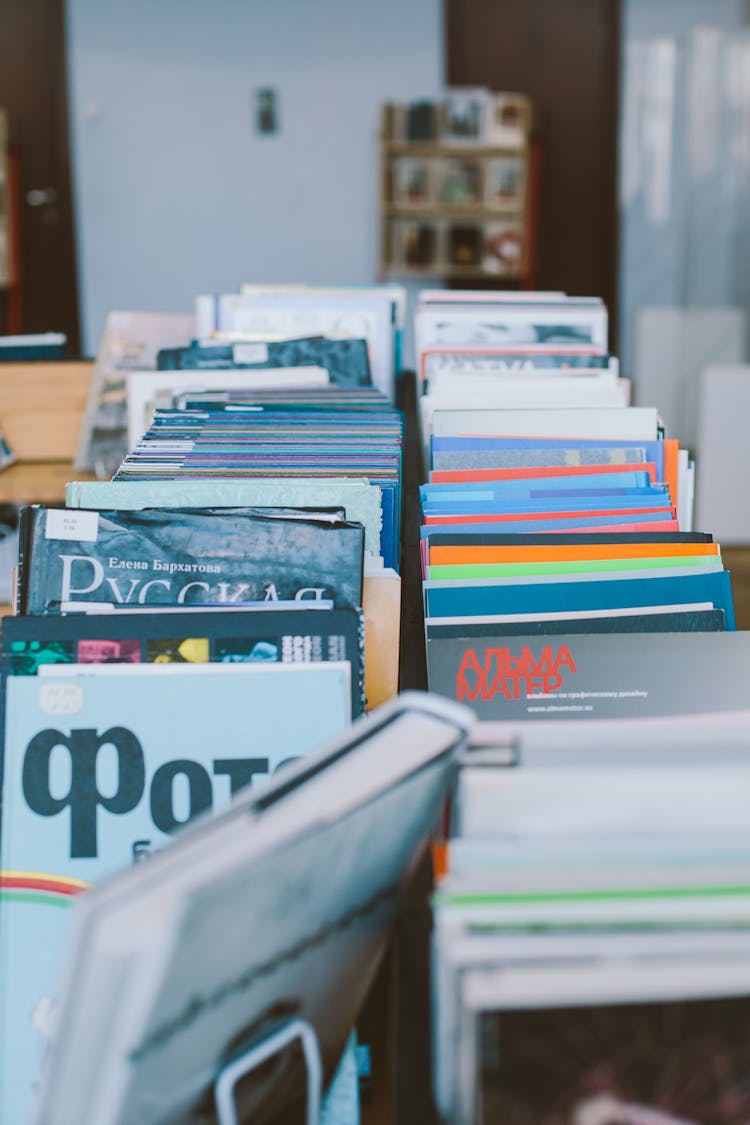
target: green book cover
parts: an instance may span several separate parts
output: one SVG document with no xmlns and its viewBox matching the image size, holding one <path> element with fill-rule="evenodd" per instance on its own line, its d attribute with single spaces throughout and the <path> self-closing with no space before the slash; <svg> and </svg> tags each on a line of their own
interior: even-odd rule
<svg viewBox="0 0 750 1125">
<path fill-rule="evenodd" d="M 616 559 L 562 560 L 547 562 L 435 565 L 428 567 L 428 579 L 433 580 L 446 580 L 486 578 L 528 577 L 541 575 L 590 573 L 628 570 L 671 569 L 697 567 L 723 570 L 723 564 L 719 555 L 702 556 L 663 556 Z"/>
</svg>

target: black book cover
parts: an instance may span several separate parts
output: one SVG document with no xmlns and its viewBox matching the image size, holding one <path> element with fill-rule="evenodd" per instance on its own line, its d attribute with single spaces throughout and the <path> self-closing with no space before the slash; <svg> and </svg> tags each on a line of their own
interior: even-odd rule
<svg viewBox="0 0 750 1125">
<path fill-rule="evenodd" d="M 162 349 L 157 355 L 157 367 L 161 370 L 192 369 L 256 369 L 303 366 L 317 366 L 325 368 L 329 372 L 330 382 L 339 386 L 366 386 L 371 384 L 371 373 L 366 339 L 332 339 L 321 337 L 307 337 L 294 340 L 229 344 L 205 345 L 195 342 L 189 347 Z"/>
<path fill-rule="evenodd" d="M 577 533 L 557 532 L 529 534 L 521 533 L 468 532 L 462 533 L 452 529 L 444 533 L 431 527 L 426 538 L 430 543 L 433 539 L 436 546 L 510 546 L 514 545 L 529 546 L 575 546 L 640 543 L 644 544 L 714 543 L 711 533 L 693 532 L 587 532 Z"/>
<path fill-rule="evenodd" d="M 190 605 L 204 603 L 229 604 L 252 601 L 332 600 L 338 605 L 361 606 L 364 545 L 364 526 L 332 516 L 260 515 L 245 509 L 151 509 L 101 512 L 33 506 L 22 510 L 18 608 L 21 613 L 37 614 L 60 613 L 64 604 L 109 603 L 116 605 Z"/>
<path fill-rule="evenodd" d="M 352 667 L 352 718 L 364 711 L 364 616 L 362 610 L 349 607 L 323 609 L 287 608 L 207 609 L 200 611 L 187 607 L 178 611 L 122 612 L 111 614 L 73 614 L 9 617 L 2 620 L 2 666 L 7 675 L 36 675 L 41 667 L 80 663 L 242 663 L 348 661 Z"/>
<path fill-rule="evenodd" d="M 427 640 L 461 637 L 465 638 L 486 637 L 502 632 L 502 636 L 533 636 L 594 633 L 713 632 L 725 631 L 725 619 L 723 609 L 690 611 L 559 619 L 497 623 L 463 621 L 455 624 L 426 624 Z"/>
<path fill-rule="evenodd" d="M 409 104 L 406 111 L 406 141 L 434 141 L 437 136 L 437 106 L 431 102 L 423 101 Z"/>
</svg>

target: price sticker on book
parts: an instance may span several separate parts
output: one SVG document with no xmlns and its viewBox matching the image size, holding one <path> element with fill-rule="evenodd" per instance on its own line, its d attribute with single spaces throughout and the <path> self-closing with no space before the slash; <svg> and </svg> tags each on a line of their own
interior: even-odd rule
<svg viewBox="0 0 750 1125">
<path fill-rule="evenodd" d="M 50 509 L 47 513 L 45 528 L 45 538 L 83 542 L 96 542 L 98 537 L 99 521 L 99 513 L 95 511 L 77 510 Z"/>
<path fill-rule="evenodd" d="M 268 346 L 264 343 L 245 343 L 241 344 L 236 344 L 233 349 L 233 359 L 235 364 L 240 365 L 262 364 L 268 362 Z"/>
<path fill-rule="evenodd" d="M 40 686 L 38 698 L 39 708 L 44 714 L 52 716 L 66 716 L 76 714 L 82 710 L 85 700 L 83 687 L 79 684 L 73 683 L 57 683 L 45 683 Z"/>
</svg>

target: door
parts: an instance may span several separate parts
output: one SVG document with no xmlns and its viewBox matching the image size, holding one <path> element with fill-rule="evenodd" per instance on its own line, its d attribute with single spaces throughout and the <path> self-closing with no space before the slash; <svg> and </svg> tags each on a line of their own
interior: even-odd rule
<svg viewBox="0 0 750 1125">
<path fill-rule="evenodd" d="M 616 311 L 617 229 L 617 167 L 620 0 L 446 0 L 446 74 L 448 86 L 486 86 L 492 89 L 525 92 L 533 99 L 542 159 L 535 281 L 538 289 L 563 290 L 573 295 L 601 296 L 607 303 L 613 328 Z M 615 332 L 610 330 L 611 347 L 615 351 Z"/>
<path fill-rule="evenodd" d="M 19 176 L 20 323 L 13 326 L 22 332 L 61 331 L 68 336 L 68 353 L 76 356 L 80 352 L 74 230 L 71 198 L 63 0 L 0 0 L 0 106 L 7 111 L 11 154 L 16 159 Z M 0 288 L 0 333 L 8 330 L 9 295 Z"/>
</svg>

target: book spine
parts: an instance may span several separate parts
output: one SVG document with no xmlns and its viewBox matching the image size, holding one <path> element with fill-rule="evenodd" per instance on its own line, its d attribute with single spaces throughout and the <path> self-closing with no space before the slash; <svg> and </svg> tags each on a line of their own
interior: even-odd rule
<svg viewBox="0 0 750 1125">
<path fill-rule="evenodd" d="M 363 608 L 356 609 L 357 619 L 357 650 L 356 664 L 352 658 L 352 675 L 356 677 L 357 688 L 362 714 L 366 710 L 367 702 L 365 688 L 365 616 Z"/>
<path fill-rule="evenodd" d="M 18 538 L 18 558 L 16 574 L 14 597 L 14 614 L 19 615 L 25 613 L 28 562 L 29 558 L 29 542 L 34 520 L 35 506 L 26 505 L 21 508 L 19 519 Z"/>
</svg>

